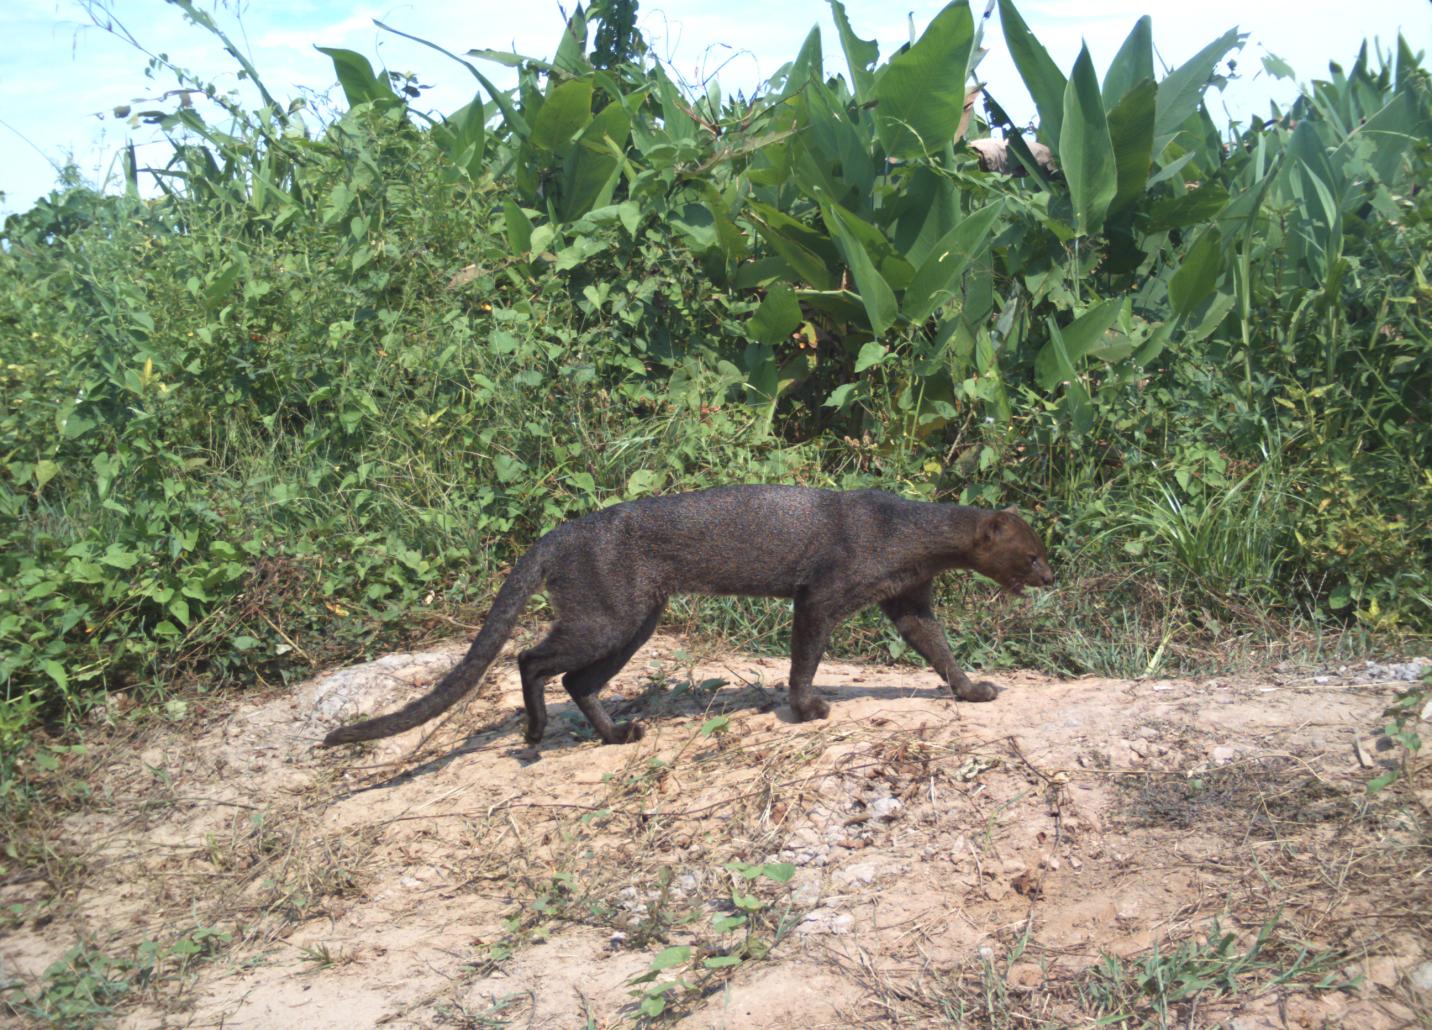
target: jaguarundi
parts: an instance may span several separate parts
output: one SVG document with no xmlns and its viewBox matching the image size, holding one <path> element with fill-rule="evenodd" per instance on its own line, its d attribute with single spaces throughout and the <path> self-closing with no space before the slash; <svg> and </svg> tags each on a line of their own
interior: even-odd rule
<svg viewBox="0 0 1432 1030">
<path fill-rule="evenodd" d="M 526 715 L 525 738 L 533 746 L 541 740 L 548 722 L 543 687 L 556 674 L 605 744 L 637 741 L 645 731 L 641 722 L 613 723 L 595 696 L 652 634 L 670 595 L 678 593 L 775 596 L 794 600 L 789 693 L 797 720 L 825 718 L 830 706 L 812 690 L 812 678 L 834 627 L 843 619 L 869 604 L 878 603 L 907 643 L 928 661 L 959 700 L 988 702 L 998 693 L 993 683 L 970 681 L 957 666 L 931 606 L 933 576 L 951 568 L 972 568 L 1013 592 L 1055 581 L 1043 545 L 1016 512 L 907 500 L 875 489 L 847 492 L 777 485 L 737 485 L 624 502 L 553 528 L 519 559 L 496 596 L 489 615 L 464 658 L 429 693 L 392 713 L 335 729 L 322 741 L 325 746 L 391 736 L 436 717 L 477 686 L 510 634 L 526 602 L 543 584 L 556 617 L 546 637 L 518 657 Z"/>
</svg>

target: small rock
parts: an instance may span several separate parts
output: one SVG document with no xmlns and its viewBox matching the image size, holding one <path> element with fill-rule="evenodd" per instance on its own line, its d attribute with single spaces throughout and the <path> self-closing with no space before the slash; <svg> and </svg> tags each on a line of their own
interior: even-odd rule
<svg viewBox="0 0 1432 1030">
<path fill-rule="evenodd" d="M 844 934 L 849 933 L 854 921 L 853 916 L 847 912 L 838 914 L 827 908 L 811 910 L 796 928 L 797 934 Z"/>
<path fill-rule="evenodd" d="M 860 863 L 839 871 L 836 875 L 837 879 L 852 886 L 870 884 L 875 880 L 877 873 L 874 863 Z"/>
<path fill-rule="evenodd" d="M 675 885 L 677 890 L 683 894 L 690 894 L 696 891 L 699 885 L 699 879 L 694 873 L 686 872 L 677 878 Z"/>
<path fill-rule="evenodd" d="M 1420 993 L 1432 993 L 1432 960 L 1422 963 L 1413 969 L 1409 975 L 1409 980 L 1413 988 Z"/>
<path fill-rule="evenodd" d="M 793 903 L 802 908 L 814 908 L 820 900 L 820 884 L 812 880 L 798 886 L 792 891 L 791 898 Z"/>
<path fill-rule="evenodd" d="M 883 797 L 871 803 L 870 809 L 874 818 L 884 820 L 891 820 L 904 806 L 903 802 L 893 797 Z"/>
<path fill-rule="evenodd" d="M 1221 745 L 1211 749 L 1209 753 L 1210 760 L 1216 765 L 1224 765 L 1235 760 L 1239 755 L 1238 750 L 1232 747 Z"/>
<path fill-rule="evenodd" d="M 609 948 L 615 951 L 620 949 L 627 938 L 627 934 L 621 931 L 615 931 L 610 935 L 608 943 Z"/>
<path fill-rule="evenodd" d="M 1332 682 L 1332 677 L 1325 675 L 1313 676 L 1313 683 L 1316 685 L 1326 685 Z"/>
<path fill-rule="evenodd" d="M 1400 681 L 1409 682 L 1419 680 L 1428 669 L 1432 667 L 1432 662 L 1420 658 L 1404 663 L 1400 663 L 1390 666 L 1389 671 L 1392 678 Z"/>
</svg>

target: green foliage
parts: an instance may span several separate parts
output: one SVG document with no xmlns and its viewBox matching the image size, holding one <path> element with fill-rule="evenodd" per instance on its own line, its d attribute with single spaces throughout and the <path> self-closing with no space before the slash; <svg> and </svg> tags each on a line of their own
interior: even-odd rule
<svg viewBox="0 0 1432 1030">
<path fill-rule="evenodd" d="M 198 927 L 166 946 L 149 939 L 142 941 L 131 956 L 115 956 L 84 942 L 76 945 L 48 967 L 34 991 L 17 982 L 0 982 L 0 1000 L 11 1013 L 53 1026 L 90 1026 L 107 1021 L 117 1003 L 134 991 L 151 990 L 177 979 L 181 981 L 190 974 L 195 964 L 216 956 L 230 941 L 233 934 L 210 927 Z"/>
<path fill-rule="evenodd" d="M 787 863 L 750 864 L 732 861 L 724 866 L 733 877 L 729 913 L 715 916 L 709 926 L 714 937 L 696 945 L 675 945 L 664 948 L 653 959 L 647 970 L 628 981 L 641 1013 L 649 1019 L 676 1015 L 686 1002 L 699 997 L 746 962 L 765 958 L 789 927 L 784 915 L 774 923 L 769 918 L 770 903 L 754 892 L 755 883 L 764 879 L 779 886 L 793 879 L 796 867 Z M 742 939 L 736 944 L 721 942 L 721 938 L 742 930 Z M 662 980 L 663 973 L 686 966 L 686 972 Z"/>
<path fill-rule="evenodd" d="M 1378 793 L 1399 779 L 1407 776 L 1409 763 L 1418 756 L 1423 742 L 1416 730 L 1417 722 L 1432 714 L 1432 673 L 1424 674 L 1421 683 L 1399 695 L 1397 700 L 1383 713 L 1388 720 L 1382 733 L 1390 745 L 1400 749 L 1400 761 L 1397 767 L 1370 779 L 1366 788 L 1369 795 Z"/>
<path fill-rule="evenodd" d="M 158 197 L 106 196 L 72 183 L 4 224 L 0 276 L 0 747 L 8 763 L 41 720 L 60 727 L 101 691 L 273 679 L 422 633 L 453 609 L 482 606 L 511 558 L 557 522 L 633 496 L 732 481 L 796 481 L 1035 508 L 1063 568 L 1114 570 L 1163 585 L 1205 625 L 1233 618 L 1243 605 L 1389 632 L 1432 628 L 1430 557 L 1432 347 L 1427 330 L 1432 194 L 1426 191 L 1432 107 L 1427 74 L 1405 44 L 1379 67 L 1367 54 L 1306 89 L 1290 110 L 1218 133 L 1203 98 L 1241 37 L 1231 31 L 1156 81 L 1149 19 L 1137 21 L 1101 85 L 1084 53 L 1066 77 L 1005 0 L 1002 29 L 1064 174 L 1016 180 L 982 172 L 962 143 L 1001 120 L 964 107 L 985 23 L 957 1 L 885 63 L 832 4 L 849 75 L 827 74 L 818 34 L 754 97 L 689 96 L 645 58 L 626 3 L 597 5 L 598 51 L 588 56 L 586 15 L 574 13 L 550 61 L 488 50 L 457 55 L 421 40 L 474 75 L 474 98 L 448 115 L 419 114 L 413 77 L 375 71 L 360 54 L 327 48 L 348 109 L 283 108 L 265 89 L 252 111 L 160 57 L 150 69 L 218 105 L 222 127 L 199 105 L 147 112 L 173 143 L 163 165 L 131 170 L 158 183 Z M 1064 669 L 1087 666 L 1093 623 L 1042 639 Z M 516 67 L 517 87 L 501 91 L 477 66 L 487 60 Z M 745 626 L 778 633 L 779 618 L 739 615 Z M 178 3 L 201 29 L 220 33 L 210 15 Z M 1101 611 L 1128 614 L 1129 598 L 1113 592 Z"/>
</svg>

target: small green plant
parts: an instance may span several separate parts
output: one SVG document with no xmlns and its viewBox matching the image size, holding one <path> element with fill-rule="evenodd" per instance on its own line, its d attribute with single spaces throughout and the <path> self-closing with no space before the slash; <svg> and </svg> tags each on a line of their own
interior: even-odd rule
<svg viewBox="0 0 1432 1030">
<path fill-rule="evenodd" d="M 1415 728 L 1419 721 L 1425 721 L 1432 710 L 1432 673 L 1427 673 L 1420 684 L 1400 693 L 1396 701 L 1383 712 L 1387 721 L 1382 733 L 1389 745 L 1400 748 L 1398 766 L 1370 780 L 1365 787 L 1368 795 L 1376 794 L 1398 780 L 1407 776 L 1411 764 L 1421 751 L 1422 741 Z"/>
<path fill-rule="evenodd" d="M 1333 949 L 1318 951 L 1284 942 L 1276 933 L 1279 923 L 1276 916 L 1267 921 L 1247 949 L 1240 948 L 1233 933 L 1222 931 L 1216 919 L 1204 939 L 1185 941 L 1168 953 L 1155 946 L 1150 952 L 1127 964 L 1114 955 L 1104 955 L 1081 989 L 1085 1001 L 1108 1022 L 1151 1019 L 1158 1026 L 1170 1026 L 1182 1021 L 1181 1013 L 1200 1000 L 1258 991 L 1293 982 L 1314 990 L 1344 990 L 1356 985 L 1340 973 L 1347 956 Z"/>
<path fill-rule="evenodd" d="M 233 939 L 231 933 L 210 927 L 198 927 L 166 946 L 149 939 L 142 940 L 131 957 L 111 955 L 89 943 L 77 943 L 45 971 L 38 986 L 31 990 L 18 981 L 0 985 L 0 999 L 8 1009 L 34 1020 L 68 1026 L 85 1026 L 106 1020 L 131 993 L 174 979 L 183 979 L 192 974 L 194 965 L 215 955 Z"/>
<path fill-rule="evenodd" d="M 788 863 L 751 864 L 737 861 L 724 865 L 734 880 L 729 897 L 733 911 L 713 918 L 710 929 L 716 938 L 693 945 L 672 945 L 658 953 L 646 971 L 629 981 L 641 1012 L 649 1018 L 659 1017 L 678 1006 L 683 998 L 700 994 L 714 976 L 725 976 L 748 961 L 764 959 L 789 930 L 784 915 L 774 923 L 763 917 L 771 906 L 753 891 L 756 882 L 763 879 L 779 885 L 787 884 L 795 874 L 795 867 Z M 744 932 L 741 940 L 733 945 L 724 943 L 721 939 L 739 930 Z M 687 966 L 685 971 L 668 979 L 658 979 L 665 971 Z M 758 930 L 769 930 L 769 940 L 760 936 Z"/>
</svg>

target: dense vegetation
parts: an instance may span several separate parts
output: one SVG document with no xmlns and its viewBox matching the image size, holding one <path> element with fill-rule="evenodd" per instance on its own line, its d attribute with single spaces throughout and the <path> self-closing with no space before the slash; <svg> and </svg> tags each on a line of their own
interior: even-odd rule
<svg viewBox="0 0 1432 1030">
<path fill-rule="evenodd" d="M 883 62 L 832 0 L 845 66 L 832 68 L 818 34 L 753 98 L 690 94 L 643 56 L 625 3 L 598 8 L 595 52 L 579 10 L 549 61 L 478 51 L 456 56 L 474 75 L 474 101 L 443 119 L 422 115 L 414 78 L 377 72 L 357 53 L 330 50 L 346 110 L 279 103 L 240 57 L 263 102 L 250 108 L 159 58 L 150 66 L 201 102 L 134 114 L 163 127 L 173 147 L 163 168 L 128 162 L 129 190 L 110 196 L 72 182 L 6 223 L 0 241 L 0 748 L 12 756 L 42 722 L 60 726 L 104 690 L 253 681 L 395 644 L 481 610 L 513 556 L 556 522 L 638 494 L 744 480 L 880 486 L 914 496 L 1022 506 L 1049 539 L 1066 588 L 1013 611 L 951 608 L 967 659 L 1036 662 L 1069 672 L 1194 667 L 1293 625 L 1391 635 L 1432 629 L 1429 286 L 1432 88 L 1416 54 L 1358 55 L 1268 118 L 1219 129 L 1203 102 L 1242 42 L 1231 32 L 1161 78 L 1155 75 L 1149 18 L 1138 21 L 1101 84 L 1086 51 L 1066 77 L 1006 1 L 1000 21 L 1061 171 L 1049 177 L 1014 136 L 1022 179 L 984 172 L 965 143 L 1004 121 L 997 97 L 967 92 L 985 24 L 964 1 L 946 7 L 915 42 Z M 687 617 L 748 646 L 783 632 L 779 606 L 702 601 Z M 481 59 L 516 65 L 521 85 L 505 93 L 483 76 Z M 173 1 L 203 28 L 220 30 L 187 0 Z M 956 598 L 984 589 L 952 581 Z"/>
</svg>

